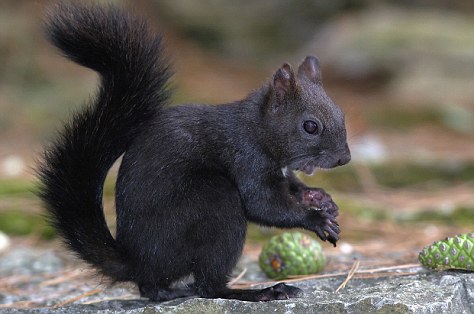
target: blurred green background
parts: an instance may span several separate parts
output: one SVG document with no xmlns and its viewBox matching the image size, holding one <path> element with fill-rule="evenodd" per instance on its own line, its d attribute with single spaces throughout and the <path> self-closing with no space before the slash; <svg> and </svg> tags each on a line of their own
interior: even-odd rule
<svg viewBox="0 0 474 314">
<path fill-rule="evenodd" d="M 327 93 L 345 110 L 353 159 L 350 165 L 304 179 L 310 184 L 328 189 L 340 206 L 343 237 L 346 241 L 364 241 L 377 236 L 388 241 L 401 230 L 424 237 L 445 235 L 473 230 L 474 220 L 474 2 L 469 0 L 407 1 L 304 0 L 298 1 L 276 0 L 199 0 L 132 0 L 126 1 L 109 1 L 148 17 L 155 29 L 165 34 L 169 54 L 177 71 L 172 84 L 176 86 L 175 103 L 194 102 L 218 103 L 241 98 L 265 81 L 284 61 L 296 65 L 307 55 L 318 55 L 321 61 Z M 66 60 L 44 40 L 41 29 L 41 18 L 48 1 L 2 0 L 0 4 L 0 229 L 9 234 L 48 239 L 55 235 L 44 223 L 41 206 L 35 196 L 34 167 L 43 146 L 51 139 L 64 120 L 96 90 L 97 78 L 95 74 Z M 107 181 L 105 201 L 110 224 L 113 229 L 113 184 L 116 168 Z M 249 242 L 273 232 L 252 227 Z"/>
</svg>

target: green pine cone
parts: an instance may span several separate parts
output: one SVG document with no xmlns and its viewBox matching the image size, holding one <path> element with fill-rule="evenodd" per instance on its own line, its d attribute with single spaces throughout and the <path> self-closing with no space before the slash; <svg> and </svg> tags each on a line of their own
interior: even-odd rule
<svg viewBox="0 0 474 314">
<path fill-rule="evenodd" d="M 320 272 L 324 267 L 326 263 L 326 259 L 321 246 L 317 241 L 302 233 L 298 232 L 288 232 L 272 237 L 263 247 L 259 257 L 259 266 L 268 277 L 279 280 L 287 278 L 290 275 L 306 275 Z"/>
<path fill-rule="evenodd" d="M 419 254 L 419 260 L 424 267 L 439 271 L 449 269 L 458 269 L 474 271 L 474 233 L 468 233 L 455 236 L 456 237 L 449 237 L 444 240 L 438 241 L 429 246 L 425 247 Z"/>
</svg>

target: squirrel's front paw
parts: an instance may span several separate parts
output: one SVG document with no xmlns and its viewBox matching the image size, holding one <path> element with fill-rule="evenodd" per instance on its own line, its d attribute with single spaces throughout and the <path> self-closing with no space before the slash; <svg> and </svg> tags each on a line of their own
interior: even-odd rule
<svg viewBox="0 0 474 314">
<path fill-rule="evenodd" d="M 316 188 L 310 188 L 303 191 L 302 200 L 302 204 L 308 207 L 310 211 L 310 223 L 311 225 L 309 229 L 315 232 L 323 241 L 327 240 L 335 246 L 339 238 L 340 229 L 336 219 L 338 215 L 338 207 L 334 202 L 329 194 L 322 189 Z"/>
</svg>

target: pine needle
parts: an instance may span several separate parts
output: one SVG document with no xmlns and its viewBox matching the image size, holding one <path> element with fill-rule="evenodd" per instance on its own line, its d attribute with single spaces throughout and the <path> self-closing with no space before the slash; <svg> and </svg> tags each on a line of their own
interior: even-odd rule
<svg viewBox="0 0 474 314">
<path fill-rule="evenodd" d="M 74 270 L 64 275 L 45 281 L 39 284 L 40 287 L 44 287 L 54 285 L 56 285 L 67 281 L 84 275 L 84 271 L 80 270 Z"/>
<path fill-rule="evenodd" d="M 360 265 L 360 261 L 356 259 L 353 264 L 353 265 L 348 274 L 346 278 L 341 284 L 335 291 L 337 294 L 340 290 L 344 289 L 347 284 L 351 279 L 357 271 Z"/>
<path fill-rule="evenodd" d="M 103 291 L 103 289 L 95 289 L 85 293 L 57 304 L 51 307 L 53 309 L 65 306 L 66 305 L 72 303 L 88 296 L 90 296 L 99 293 Z"/>
<path fill-rule="evenodd" d="M 247 271 L 247 268 L 244 268 L 240 274 L 229 282 L 228 285 L 231 286 L 233 285 L 241 279 Z"/>
<path fill-rule="evenodd" d="M 381 267 L 369 269 L 357 270 L 353 276 L 357 278 L 364 274 L 373 274 L 374 277 L 384 277 L 392 276 L 413 275 L 419 272 L 416 271 L 414 272 L 396 272 L 396 270 L 406 269 L 413 268 L 420 268 L 420 264 L 405 264 L 403 265 L 398 265 L 385 267 Z M 287 279 L 279 281 L 277 282 L 282 282 L 286 283 L 297 282 L 313 279 L 320 279 L 337 277 L 347 275 L 347 272 L 337 272 L 337 273 L 306 275 L 291 276 Z M 241 282 L 233 284 L 240 288 L 250 288 L 257 285 L 268 285 L 276 283 L 276 281 L 268 281 L 264 282 Z"/>
</svg>

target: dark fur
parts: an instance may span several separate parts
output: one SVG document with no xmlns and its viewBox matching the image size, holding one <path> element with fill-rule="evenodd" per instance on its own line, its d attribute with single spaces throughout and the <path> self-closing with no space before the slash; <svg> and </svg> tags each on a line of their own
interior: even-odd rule
<svg viewBox="0 0 474 314">
<path fill-rule="evenodd" d="M 116 281 L 132 281 L 138 284 L 142 296 L 158 301 L 196 294 L 203 297 L 219 297 L 255 301 L 263 301 L 298 296 L 300 289 L 281 284 L 262 290 L 233 290 L 226 287 L 229 277 L 241 253 L 245 237 L 247 221 L 284 228 L 302 227 L 315 232 L 322 238 L 335 244 L 338 239 L 337 207 L 323 190 L 306 188 L 290 171 L 299 169 L 309 173 L 316 167 L 328 168 L 347 163 L 350 158 L 342 112 L 326 95 L 322 87 L 318 60 L 313 57 L 305 58 L 296 75 L 288 64 L 283 65 L 268 83 L 241 101 L 218 106 L 194 105 L 168 106 L 169 93 L 166 87 L 171 72 L 163 57 L 160 37 L 153 35 L 142 21 L 112 8 L 86 7 L 62 4 L 53 8 L 46 23 L 46 30 L 51 42 L 62 50 L 67 57 L 101 74 L 101 83 L 97 97 L 82 111 L 76 114 L 46 154 L 38 173 L 42 184 L 40 195 L 52 217 L 54 226 L 60 231 L 68 246 L 83 259 Z M 107 172 L 117 158 L 123 155 L 116 188 L 117 234 L 115 240 L 110 234 L 103 215 L 102 200 L 103 183 Z M 196 282 L 186 289 L 171 289 L 172 283 L 192 274 Z M 319 134 L 308 134 L 302 124 L 308 120 L 317 122 Z"/>
</svg>

